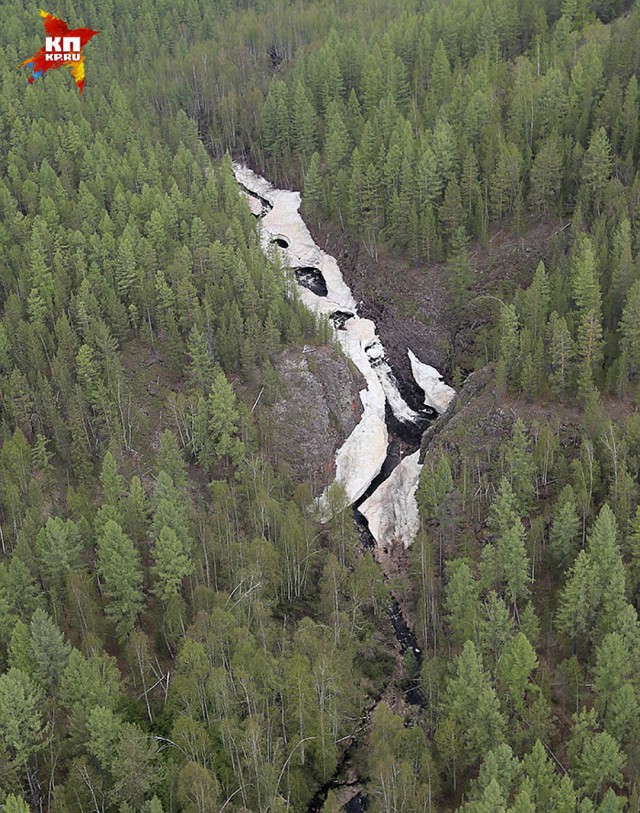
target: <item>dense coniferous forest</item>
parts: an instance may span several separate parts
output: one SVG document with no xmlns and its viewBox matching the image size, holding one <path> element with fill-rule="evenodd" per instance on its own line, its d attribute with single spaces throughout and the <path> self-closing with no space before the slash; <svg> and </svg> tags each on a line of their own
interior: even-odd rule
<svg viewBox="0 0 640 813">
<path fill-rule="evenodd" d="M 341 811 L 340 771 L 347 758 L 351 782 L 374 813 L 637 813 L 640 809 L 640 415 L 640 5 L 620 0 L 388 0 L 61 2 L 49 12 L 100 31 L 86 49 L 87 88 L 80 97 L 67 71 L 55 71 L 28 87 L 16 65 L 42 45 L 41 19 L 32 5 L 0 2 L 0 808 L 4 813 Z M 373 268 L 396 261 L 436 274 L 452 324 L 470 325 L 479 296 L 487 311 L 470 349 L 448 353 L 461 397 L 424 438 L 418 539 L 392 569 L 363 547 L 339 492 L 332 520 L 322 525 L 309 509 L 315 487 L 275 460 L 272 407 L 284 390 L 278 366 L 282 353 L 333 343 L 332 331 L 300 304 L 277 257 L 264 258 L 257 225 L 233 177 L 231 158 L 245 159 L 277 184 L 303 190 L 303 214 L 316 233 L 336 235 Z M 546 261 L 483 284 L 475 260 L 499 232 L 524 240 L 534 228 L 544 235 Z M 402 603 L 420 646 L 400 659 L 388 613 L 392 592 Z"/>
</svg>

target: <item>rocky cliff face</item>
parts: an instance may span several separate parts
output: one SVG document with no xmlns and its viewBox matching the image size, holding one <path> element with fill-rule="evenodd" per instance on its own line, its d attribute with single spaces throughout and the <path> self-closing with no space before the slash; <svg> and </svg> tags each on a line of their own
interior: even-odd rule
<svg viewBox="0 0 640 813">
<path fill-rule="evenodd" d="M 274 462 L 287 466 L 298 480 L 311 484 L 314 494 L 318 494 L 333 481 L 335 474 L 335 453 L 356 426 L 362 414 L 362 405 L 359 392 L 366 385 L 363 377 L 334 346 L 308 347 L 306 352 L 293 348 L 281 354 L 275 365 L 280 379 L 279 395 L 272 407 L 274 438 L 272 449 Z"/>
<path fill-rule="evenodd" d="M 442 417 L 429 427 L 423 435 L 421 447 L 420 459 L 423 464 L 429 456 L 439 457 L 442 448 L 455 452 L 463 439 L 466 447 L 479 452 L 496 447 L 509 435 L 516 416 L 514 412 L 495 391 L 493 366 L 488 366 L 469 375 Z"/>
</svg>

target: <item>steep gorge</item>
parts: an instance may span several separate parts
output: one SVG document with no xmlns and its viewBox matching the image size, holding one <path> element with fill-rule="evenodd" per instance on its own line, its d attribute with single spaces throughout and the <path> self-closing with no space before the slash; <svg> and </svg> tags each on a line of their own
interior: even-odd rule
<svg viewBox="0 0 640 813">
<path fill-rule="evenodd" d="M 276 189 L 265 179 L 246 167 L 235 163 L 234 172 L 255 216 L 261 220 L 261 241 L 265 253 L 279 252 L 282 264 L 303 303 L 314 313 L 328 318 L 340 347 L 361 373 L 367 386 L 359 392 L 362 408 L 361 419 L 336 453 L 336 481 L 343 488 L 347 503 L 354 506 L 354 517 L 363 546 L 374 546 L 386 553 L 398 541 L 406 548 L 412 544 L 418 529 L 418 508 L 415 496 L 421 471 L 420 447 L 424 431 L 440 413 L 445 412 L 456 392 L 444 383 L 436 369 L 422 362 L 407 348 L 413 379 L 408 382 L 397 376 L 388 361 L 374 322 L 358 315 L 358 306 L 343 278 L 335 258 L 321 250 L 314 241 L 299 212 L 300 193 Z M 381 697 L 373 698 L 364 724 L 346 749 L 333 777 L 319 791 L 310 804 L 309 812 L 319 811 L 330 789 L 347 787 L 353 790 L 352 798 L 345 801 L 345 810 L 365 810 L 367 800 L 360 781 L 350 767 L 352 755 L 361 744 L 360 737 L 366 733 L 371 714 Z M 398 682 L 402 672 L 402 659 L 409 648 L 418 662 L 421 654 L 414 634 L 395 597 L 388 609 L 399 656 L 397 673 L 391 682 Z M 331 510 L 329 486 L 316 501 L 321 521 L 329 520 Z M 414 691 L 406 698 L 410 704 L 422 702 L 419 691 Z M 415 395 L 422 392 L 423 404 Z M 390 684 L 385 693 L 394 691 Z"/>
</svg>

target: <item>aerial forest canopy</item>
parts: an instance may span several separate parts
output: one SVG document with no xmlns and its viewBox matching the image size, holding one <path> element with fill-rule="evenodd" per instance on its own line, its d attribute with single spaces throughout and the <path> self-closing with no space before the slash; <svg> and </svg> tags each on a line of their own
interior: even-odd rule
<svg viewBox="0 0 640 813">
<path fill-rule="evenodd" d="M 338 812 L 350 783 L 374 813 L 636 813 L 640 808 L 640 179 L 640 5 L 620 0 L 193 0 L 64 2 L 45 10 L 100 32 L 86 48 L 86 86 L 82 97 L 64 69 L 29 84 L 16 66 L 43 44 L 37 6 L 0 1 L 0 773 L 1 813 L 222 813 Z M 302 190 L 302 211 L 313 232 L 373 275 L 387 263 L 424 275 L 438 291 L 455 339 L 440 347 L 461 396 L 424 438 L 417 541 L 392 567 L 363 547 L 339 489 L 332 495 L 334 516 L 322 525 L 310 507 L 320 487 L 283 460 L 289 438 L 277 411 L 308 379 L 290 377 L 291 362 L 308 349 L 313 373 L 323 350 L 339 357 L 330 325 L 303 307 L 278 256 L 264 257 L 258 227 L 232 173 L 233 159 L 247 162 L 276 184 Z M 415 630 L 418 646 L 400 657 L 388 612 L 392 591 Z M 536 261 L 514 267 L 497 246 L 506 234 L 518 245 L 538 243 Z"/>
</svg>

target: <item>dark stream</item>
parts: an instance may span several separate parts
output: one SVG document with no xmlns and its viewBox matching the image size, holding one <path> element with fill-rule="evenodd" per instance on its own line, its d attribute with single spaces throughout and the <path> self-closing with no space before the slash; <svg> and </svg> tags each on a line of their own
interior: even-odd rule
<svg viewBox="0 0 640 813">
<path fill-rule="evenodd" d="M 362 792 L 358 792 L 345 806 L 346 813 L 361 813 L 368 808 L 368 797 Z"/>
<path fill-rule="evenodd" d="M 375 548 L 376 543 L 369 529 L 367 520 L 359 510 L 359 506 L 388 478 L 403 457 L 416 451 L 420 446 L 422 435 L 437 413 L 424 414 L 424 408 L 418 410 L 421 418 L 414 424 L 407 424 L 396 419 L 387 402 L 386 417 L 389 440 L 387 455 L 380 472 L 363 495 L 353 506 L 353 516 L 362 547 L 371 550 Z M 343 779 L 354 754 L 361 745 L 361 735 L 366 733 L 367 725 L 353 739 L 342 755 L 333 777 L 317 791 L 307 809 L 308 813 L 320 813 L 329 792 L 339 788 L 360 786 L 360 781 L 350 782 Z M 394 597 L 388 609 L 389 618 L 402 655 L 412 652 L 418 673 L 422 660 L 422 653 L 413 630 L 406 619 L 398 602 Z M 368 808 L 369 800 L 364 790 L 359 790 L 344 807 L 345 813 L 362 813 Z M 425 700 L 414 681 L 404 693 L 406 702 L 411 705 L 422 706 Z M 398 381 L 399 388 L 407 403 L 414 408 L 407 396 L 413 388 L 404 386 Z M 372 710 L 379 701 L 378 697 L 373 700 Z"/>
<path fill-rule="evenodd" d="M 273 207 L 271 203 L 266 199 L 262 197 L 248 188 L 242 184 L 238 182 L 238 184 L 243 191 L 248 195 L 257 200 L 261 203 L 262 209 L 261 213 L 258 215 L 254 215 L 258 218 L 263 218 Z"/>
</svg>

